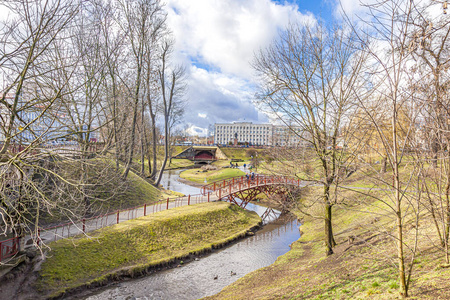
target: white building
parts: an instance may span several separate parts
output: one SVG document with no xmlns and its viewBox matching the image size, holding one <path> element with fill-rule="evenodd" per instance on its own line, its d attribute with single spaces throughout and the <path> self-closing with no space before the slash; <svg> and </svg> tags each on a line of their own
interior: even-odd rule
<svg viewBox="0 0 450 300">
<path fill-rule="evenodd" d="M 250 122 L 235 122 L 233 123 L 215 124 L 215 128 L 214 139 L 215 144 L 234 144 L 234 140 L 237 139 L 237 142 L 242 144 L 247 143 L 251 145 L 271 145 L 272 131 L 272 124 L 253 124 Z"/>
<path fill-rule="evenodd" d="M 278 126 L 270 124 L 254 124 L 251 122 L 235 122 L 231 123 L 215 124 L 214 142 L 215 144 L 224 145 L 234 144 L 235 138 L 239 144 L 245 144 L 257 146 L 283 146 L 292 147 L 303 146 L 304 143 L 300 137 L 300 128 L 295 129 L 285 126 Z"/>
</svg>

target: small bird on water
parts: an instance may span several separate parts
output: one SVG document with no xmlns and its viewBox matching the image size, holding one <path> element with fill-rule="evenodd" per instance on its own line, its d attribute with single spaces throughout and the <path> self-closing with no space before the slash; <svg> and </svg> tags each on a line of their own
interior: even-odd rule
<svg viewBox="0 0 450 300">
<path fill-rule="evenodd" d="M 218 275 L 215 275 L 214 278 L 214 280 L 218 279 Z"/>
<path fill-rule="evenodd" d="M 236 275 L 236 273 L 232 271 L 230 272 L 231 276 Z"/>
</svg>

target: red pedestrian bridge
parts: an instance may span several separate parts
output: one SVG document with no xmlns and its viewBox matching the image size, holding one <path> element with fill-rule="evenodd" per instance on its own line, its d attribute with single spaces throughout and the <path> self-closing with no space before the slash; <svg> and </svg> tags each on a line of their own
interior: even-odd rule
<svg viewBox="0 0 450 300">
<path fill-rule="evenodd" d="M 200 193 L 210 198 L 212 193 L 215 200 L 228 201 L 244 208 L 251 201 L 255 200 L 259 194 L 264 194 L 268 196 L 279 195 L 285 195 L 289 186 L 302 187 L 302 183 L 299 179 L 285 176 L 263 175 L 256 175 L 253 177 L 244 177 L 233 178 L 226 180 L 214 182 L 203 186 Z"/>
</svg>

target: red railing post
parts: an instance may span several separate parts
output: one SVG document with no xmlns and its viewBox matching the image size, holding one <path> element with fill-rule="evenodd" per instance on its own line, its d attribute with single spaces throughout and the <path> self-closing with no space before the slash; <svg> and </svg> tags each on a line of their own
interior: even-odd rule
<svg viewBox="0 0 450 300">
<path fill-rule="evenodd" d="M 213 187 L 213 191 L 217 190 L 216 189 L 216 183 L 214 181 Z"/>
<path fill-rule="evenodd" d="M 229 189 L 229 193 L 231 196 L 232 190 L 232 186 L 230 184 Z"/>
<path fill-rule="evenodd" d="M 121 211 L 117 210 L 117 225 L 119 222 L 119 216 L 120 212 Z"/>
<path fill-rule="evenodd" d="M 144 204 L 144 216 L 146 216 L 146 210 L 147 204 Z"/>
<path fill-rule="evenodd" d="M 233 176 L 232 181 L 233 186 L 234 185 L 234 181 L 235 181 Z"/>
<path fill-rule="evenodd" d="M 298 180 L 298 187 L 300 184 L 300 180 L 298 178 L 297 182 Z"/>
<path fill-rule="evenodd" d="M 169 209 L 169 198 L 167 198 L 167 205 L 166 209 Z"/>
<path fill-rule="evenodd" d="M 219 189 L 219 201 L 221 198 L 221 193 L 222 189 Z"/>
<path fill-rule="evenodd" d="M 189 194 L 188 196 L 188 205 L 190 205 L 190 200 L 191 196 Z"/>
<path fill-rule="evenodd" d="M 83 227 L 82 225 L 83 229 L 83 233 L 87 232 L 86 231 L 85 228 L 86 230 L 85 225 L 85 221 L 84 217 L 82 221 Z"/>
<path fill-rule="evenodd" d="M 210 202 L 210 193 L 208 193 L 208 202 Z"/>
</svg>

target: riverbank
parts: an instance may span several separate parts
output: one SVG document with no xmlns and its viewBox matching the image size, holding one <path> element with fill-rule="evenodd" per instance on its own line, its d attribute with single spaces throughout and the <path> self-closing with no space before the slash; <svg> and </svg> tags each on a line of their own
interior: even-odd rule
<svg viewBox="0 0 450 300">
<path fill-rule="evenodd" d="M 78 293 L 87 288 L 101 286 L 117 280 L 144 275 L 150 273 L 156 269 L 175 264 L 183 264 L 182 260 L 190 255 L 200 254 L 225 245 L 236 239 L 246 236 L 247 232 L 253 230 L 259 226 L 261 219 L 256 213 L 245 211 L 236 206 L 221 202 L 188 206 L 172 209 L 105 228 L 92 233 L 89 238 L 80 236 L 73 239 L 61 240 L 48 245 L 52 250 L 40 267 L 40 271 L 26 276 L 35 276 L 34 291 L 27 289 L 27 295 L 21 294 L 20 287 L 16 294 L 9 294 L 12 298 L 19 299 L 33 299 L 58 297 L 72 293 Z"/>
<path fill-rule="evenodd" d="M 383 204 L 374 200 L 369 207 L 358 200 L 358 195 L 347 191 L 340 195 L 347 198 L 346 206 L 335 206 L 333 218 L 335 237 L 337 244 L 332 255 L 326 258 L 323 240 L 323 221 L 303 214 L 299 211 L 294 212 L 303 220 L 301 225 L 302 236 L 298 241 L 291 244 L 291 250 L 278 258 L 274 264 L 251 273 L 223 289 L 220 293 L 204 299 L 365 299 L 399 299 L 398 273 L 395 266 L 395 240 L 386 232 L 391 230 L 389 218 L 382 216 Z M 416 257 L 411 280 L 410 299 L 450 299 L 450 268 L 446 265 L 443 253 L 436 248 L 437 241 L 430 236 L 418 240 L 417 248 L 419 251 Z M 430 216 L 424 215 L 419 226 L 420 235 L 432 232 L 434 226 Z M 320 193 L 319 188 L 311 188 L 305 198 L 313 199 L 315 194 Z M 405 227 L 415 230 L 414 223 L 405 219 Z"/>
</svg>

